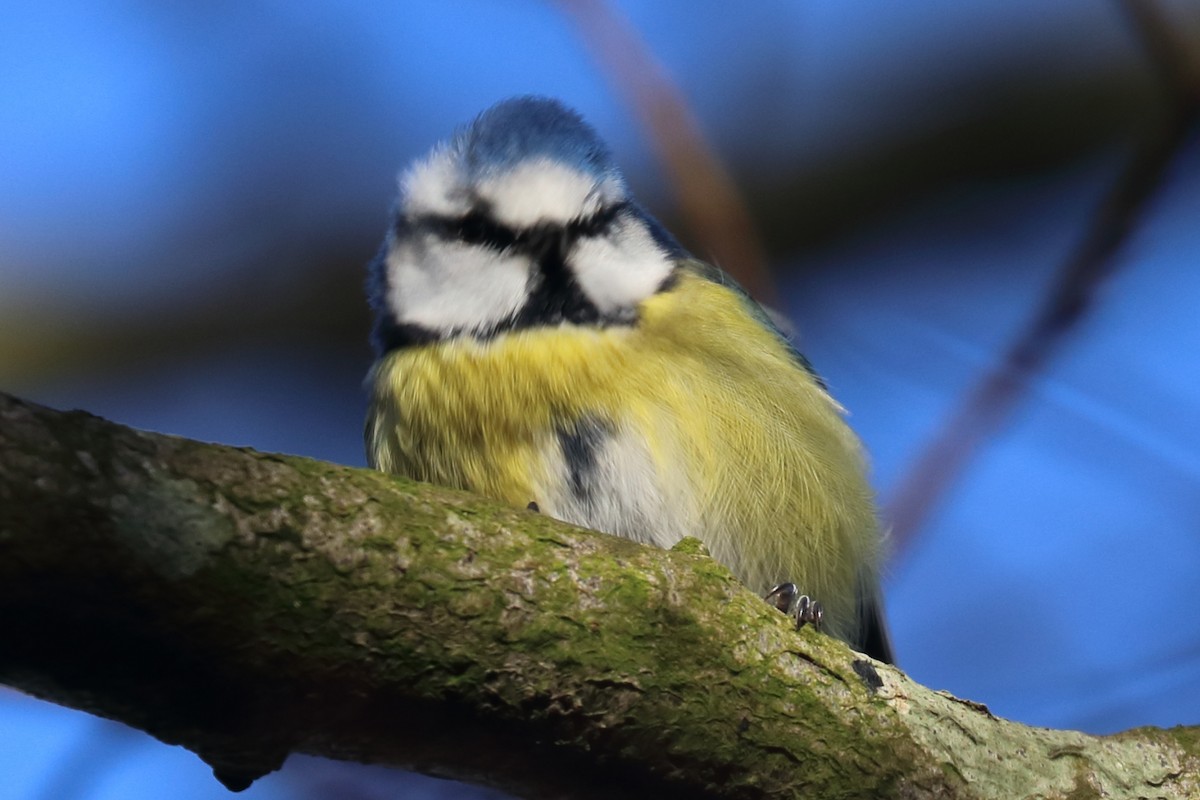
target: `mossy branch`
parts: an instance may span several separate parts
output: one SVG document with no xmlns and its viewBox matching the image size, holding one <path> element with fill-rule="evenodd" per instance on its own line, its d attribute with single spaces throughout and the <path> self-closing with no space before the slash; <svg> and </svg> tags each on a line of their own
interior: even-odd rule
<svg viewBox="0 0 1200 800">
<path fill-rule="evenodd" d="M 792 626 L 693 545 L 666 552 L 455 492 L 351 468 L 135 431 L 80 412 L 59 413 L 0 394 L 0 681 L 49 700 L 123 721 L 200 754 L 228 786 L 239 787 L 278 767 L 291 751 L 388 764 L 495 785 L 529 797 L 899 797 L 911 798 L 1200 797 L 1196 729 L 1140 730 L 1108 738 L 1028 728 L 994 717 L 982 706 L 923 688 L 895 669 L 869 661 L 832 639 Z"/>
</svg>

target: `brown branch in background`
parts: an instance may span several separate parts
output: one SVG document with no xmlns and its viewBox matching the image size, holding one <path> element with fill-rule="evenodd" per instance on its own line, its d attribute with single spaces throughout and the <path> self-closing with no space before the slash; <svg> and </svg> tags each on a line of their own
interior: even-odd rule
<svg viewBox="0 0 1200 800">
<path fill-rule="evenodd" d="M 1066 338 L 1094 305 L 1100 287 L 1116 270 L 1119 250 L 1146 212 L 1151 198 L 1160 187 L 1170 165 L 1200 117 L 1200 66 L 1152 0 L 1120 0 L 1150 57 L 1169 96 L 1167 117 L 1131 160 L 1095 214 L 1082 242 L 1063 265 L 1060 275 L 1026 329 L 1013 342 L 1000 364 L 982 379 L 910 469 L 886 509 L 897 554 L 903 552 L 946 491 L 981 446 L 992 436 Z"/>
<path fill-rule="evenodd" d="M 768 270 L 761 239 L 743 198 L 732 179 L 704 137 L 683 96 L 629 22 L 605 0 L 560 0 L 559 4 L 572 16 L 583 40 L 608 75 L 611 83 L 625 98 L 643 124 L 647 137 L 665 168 L 679 208 L 702 257 L 713 262 L 732 275 L 753 298 L 764 305 L 778 307 L 778 297 Z"/>
</svg>

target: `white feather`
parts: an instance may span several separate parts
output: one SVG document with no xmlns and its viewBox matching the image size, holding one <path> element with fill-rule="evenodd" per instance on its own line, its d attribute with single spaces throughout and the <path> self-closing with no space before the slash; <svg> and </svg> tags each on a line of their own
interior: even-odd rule
<svg viewBox="0 0 1200 800">
<path fill-rule="evenodd" d="M 440 145 L 427 157 L 417 162 L 403 174 L 400 180 L 400 189 L 404 204 L 404 212 L 410 215 L 434 215 L 448 217 L 462 216 L 470 210 L 471 199 L 466 187 L 459 156 L 445 145 Z"/>
<path fill-rule="evenodd" d="M 582 238 L 577 241 L 567 259 L 581 288 L 603 313 L 633 306 L 655 292 L 670 273 L 673 265 L 671 261 L 660 249 L 644 225 L 631 217 L 620 217 L 603 236 Z"/>
<path fill-rule="evenodd" d="M 408 237 L 393 243 L 387 258 L 388 302 L 399 323 L 412 323 L 435 331 L 468 330 L 484 330 L 508 318 L 523 306 L 527 295 L 526 289 L 530 268 L 528 259 L 519 255 L 507 255 L 485 248 L 452 241 L 444 241 L 431 234 Z"/>
<path fill-rule="evenodd" d="M 588 491 L 585 499 L 574 492 L 570 480 L 570 472 L 557 437 L 551 438 L 543 453 L 548 483 L 536 489 L 540 511 L 562 521 L 669 548 L 685 536 L 695 536 L 700 531 L 694 500 L 696 494 L 686 483 L 682 473 L 664 474 L 658 469 L 643 438 L 622 427 L 598 443 L 594 452 L 594 463 L 587 476 Z"/>
<path fill-rule="evenodd" d="M 589 217 L 605 205 L 624 199 L 625 189 L 617 177 L 598 178 L 561 163 L 544 158 L 523 161 L 511 169 L 480 180 L 476 188 L 479 197 L 488 203 L 492 214 L 498 222 L 517 229 L 528 228 L 544 223 L 564 224 L 572 220 Z"/>
</svg>

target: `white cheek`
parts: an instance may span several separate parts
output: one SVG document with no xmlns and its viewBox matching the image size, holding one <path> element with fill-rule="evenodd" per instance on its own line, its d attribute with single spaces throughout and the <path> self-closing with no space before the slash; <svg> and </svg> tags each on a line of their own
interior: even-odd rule
<svg viewBox="0 0 1200 800">
<path fill-rule="evenodd" d="M 530 268 L 529 260 L 522 256 L 506 256 L 486 248 L 455 242 L 445 242 L 432 235 L 396 243 L 388 256 L 388 300 L 398 322 L 414 324 L 439 332 L 458 330 L 484 330 L 512 316 L 523 306 L 527 295 L 526 287 Z"/>
<path fill-rule="evenodd" d="M 584 292 L 603 313 L 634 305 L 654 293 L 670 273 L 673 263 L 660 249 L 644 226 L 635 220 L 624 218 L 614 223 L 605 236 L 580 238 L 567 258 L 577 280 Z"/>
<path fill-rule="evenodd" d="M 491 212 L 499 222 L 515 228 L 526 228 L 545 223 L 566 223 L 572 220 L 589 217 L 605 205 L 619 201 L 624 195 L 624 189 L 618 178 L 610 177 L 600 179 L 562 164 L 544 159 L 524 161 L 511 170 L 479 180 L 478 195 L 490 205 Z"/>
</svg>

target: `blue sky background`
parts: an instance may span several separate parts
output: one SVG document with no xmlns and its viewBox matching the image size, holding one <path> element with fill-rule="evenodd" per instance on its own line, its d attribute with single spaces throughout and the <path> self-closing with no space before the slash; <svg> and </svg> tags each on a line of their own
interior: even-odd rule
<svg viewBox="0 0 1200 800">
<path fill-rule="evenodd" d="M 365 305 L 357 300 L 365 264 L 382 238 L 399 168 L 494 101 L 518 93 L 554 94 L 580 110 L 608 139 L 640 197 L 667 221 L 676 221 L 668 189 L 634 118 L 557 6 L 532 0 L 333 4 L 311 1 L 175 6 L 143 2 L 9 2 L 0 29 L 0 388 L 60 408 L 82 408 L 137 427 L 361 465 L 362 378 L 370 361 Z M 1080 0 L 912 0 L 904 3 L 822 0 L 731 5 L 704 0 L 617 2 L 674 78 L 762 222 L 773 267 L 807 354 L 826 377 L 872 454 L 875 484 L 884 500 L 953 407 L 1029 316 L 1160 107 L 1147 58 L 1117 4 Z M 1029 723 L 1105 733 L 1140 725 L 1200 724 L 1200 210 L 1200 134 L 1194 131 L 1096 306 L 997 436 L 990 441 L 888 576 L 889 614 L 901 664 L 916 680 L 988 704 L 995 713 Z M 228 796 L 194 756 L 113 724 L 0 690 L 0 798 L 111 798 Z M 487 797 L 486 791 L 380 769 L 296 757 L 245 797 Z M 1163 2 L 1180 36 L 1200 42 L 1200 3 Z"/>
</svg>

